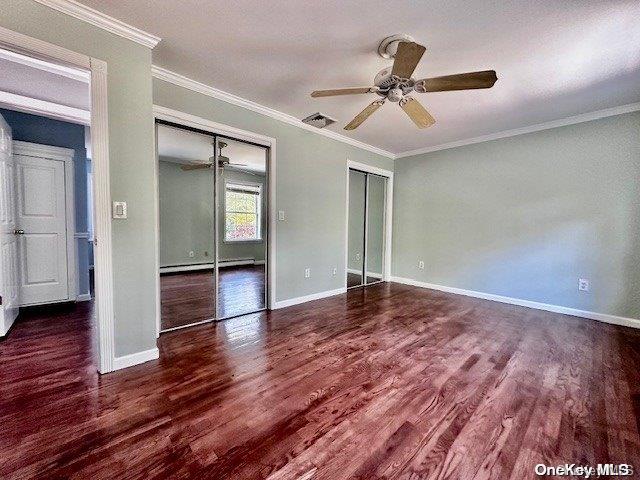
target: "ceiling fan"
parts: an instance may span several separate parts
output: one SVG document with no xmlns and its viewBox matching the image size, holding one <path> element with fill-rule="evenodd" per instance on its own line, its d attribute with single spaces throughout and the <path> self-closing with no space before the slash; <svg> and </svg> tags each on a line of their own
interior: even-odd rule
<svg viewBox="0 0 640 480">
<path fill-rule="evenodd" d="M 394 58 L 393 66 L 384 69 L 377 74 L 374 80 L 374 86 L 324 90 L 318 90 L 311 93 L 311 97 L 322 97 L 373 93 L 378 94 L 381 98 L 371 103 L 350 122 L 343 129 L 354 130 L 387 101 L 397 103 L 419 128 L 427 128 L 434 124 L 435 120 L 418 100 L 409 95 L 413 92 L 422 93 L 458 90 L 491 88 L 497 80 L 496 72 L 492 70 L 473 72 L 415 80 L 412 75 L 426 49 L 425 47 L 414 42 L 412 38 L 407 35 L 395 35 L 382 40 L 377 52 L 384 58 Z"/>
<path fill-rule="evenodd" d="M 227 166 L 237 167 L 248 166 L 247 164 L 237 163 L 232 163 L 228 157 L 222 155 L 222 149 L 227 146 L 227 143 L 221 141 L 218 144 L 219 146 L 218 167 L 223 170 Z M 213 167 L 215 160 L 215 156 L 210 156 L 207 162 L 198 163 L 183 165 L 180 168 L 184 171 L 196 170 L 201 169 L 207 169 Z"/>
</svg>

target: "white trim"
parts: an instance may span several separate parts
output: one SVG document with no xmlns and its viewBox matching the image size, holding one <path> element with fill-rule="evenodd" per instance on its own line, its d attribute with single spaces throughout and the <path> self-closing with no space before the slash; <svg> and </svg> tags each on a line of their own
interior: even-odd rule
<svg viewBox="0 0 640 480">
<path fill-rule="evenodd" d="M 67 264 L 67 301 L 73 300 L 77 297 L 79 289 L 78 263 L 78 255 L 75 238 L 75 204 L 74 159 L 75 151 L 71 149 L 15 140 L 12 143 L 13 155 L 63 162 L 64 169 L 65 209 L 65 224 Z"/>
<path fill-rule="evenodd" d="M 154 118 L 181 125 L 198 129 L 223 136 L 251 142 L 264 146 L 271 147 L 275 142 L 275 138 L 251 132 L 216 122 L 200 117 L 169 108 L 154 104 L 153 109 Z"/>
<path fill-rule="evenodd" d="M 90 125 L 90 112 L 88 111 L 64 105 L 6 92 L 0 90 L 0 106 L 30 114 L 48 117 L 60 120 L 86 125 Z"/>
<path fill-rule="evenodd" d="M 155 181 L 154 188 L 154 209 L 155 213 L 154 218 L 154 229 L 156 233 L 156 240 L 153 246 L 154 250 L 156 278 L 156 283 L 155 288 L 156 292 L 156 338 L 160 337 L 161 329 L 161 318 L 162 314 L 161 303 L 161 281 L 160 274 L 162 273 L 160 269 L 160 247 L 159 204 L 159 163 L 158 140 L 158 124 L 154 121 L 154 153 L 153 176 Z"/>
<path fill-rule="evenodd" d="M 161 267 L 159 268 L 160 274 L 167 273 L 173 273 L 191 271 L 209 270 L 215 268 L 215 264 L 211 263 L 205 264 L 183 265 Z"/>
<path fill-rule="evenodd" d="M 83 294 L 77 295 L 76 300 L 76 302 L 83 302 L 92 300 L 92 297 L 90 293 L 87 293 Z"/>
<path fill-rule="evenodd" d="M 429 283 L 401 277 L 393 276 L 391 281 L 408 285 L 435 290 L 477 298 L 541 310 L 595 320 L 607 323 L 635 328 L 640 328 L 640 319 L 624 317 L 577 309 L 515 298 L 446 286 Z"/>
<path fill-rule="evenodd" d="M 107 64 L 103 61 L 91 58 L 91 129 L 93 214 L 96 313 L 98 317 L 99 332 L 98 339 L 100 343 L 98 350 L 100 352 L 99 371 L 104 374 L 113 370 L 115 361 L 115 340 L 113 266 L 111 209 L 111 193 L 109 149 L 107 72 Z"/>
<path fill-rule="evenodd" d="M 39 3 L 80 20 L 96 26 L 121 37 L 131 40 L 144 46 L 153 49 L 159 42 L 161 38 L 125 23 L 121 21 L 89 7 L 73 0 L 35 0 Z"/>
<path fill-rule="evenodd" d="M 8 61 L 50 73 L 58 75 L 88 84 L 90 80 L 90 76 L 88 71 L 49 62 L 13 51 L 0 49 L 0 58 Z"/>
<path fill-rule="evenodd" d="M 152 65 L 152 76 L 158 79 L 190 90 L 252 111 L 270 117 L 274 119 L 335 140 L 390 158 L 395 158 L 394 154 L 390 152 L 343 135 L 330 130 L 320 129 L 304 123 L 300 119 L 285 113 L 204 84 L 174 72 L 158 66 Z"/>
<path fill-rule="evenodd" d="M 57 160 L 65 162 L 73 162 L 74 150 L 66 148 L 14 140 L 13 143 L 13 154 L 18 155 L 43 158 L 48 159 Z"/>
<path fill-rule="evenodd" d="M 337 289 L 326 291 L 320 292 L 313 294 L 308 295 L 275 302 L 274 309 L 284 308 L 295 305 L 329 297 L 341 294 L 346 293 L 346 287 L 342 287 Z"/>
<path fill-rule="evenodd" d="M 267 245 L 267 256 L 269 264 L 269 269 L 266 281 L 267 289 L 267 308 L 271 310 L 276 303 L 276 222 L 277 218 L 276 205 L 276 151 L 277 143 L 275 138 L 225 125 L 193 115 L 165 107 L 154 105 L 153 110 L 154 119 L 162 120 L 198 129 L 221 136 L 244 140 L 257 144 L 269 147 L 268 175 L 267 180 L 267 191 L 269 198 L 267 213 L 268 218 Z M 159 240 L 159 194 L 157 186 L 159 181 L 157 164 L 154 170 L 154 178 L 156 186 L 154 200 L 156 207 L 156 213 L 155 224 L 157 237 Z M 159 248 L 156 244 L 156 271 L 160 270 Z M 157 331 L 159 336 L 161 325 L 160 313 L 157 315 Z M 160 283 L 158 274 L 157 288 L 158 305 L 160 301 Z"/>
<path fill-rule="evenodd" d="M 398 153 L 394 158 L 402 158 L 442 150 L 495 140 L 555 128 L 586 122 L 612 116 L 634 112 L 640 110 L 640 102 L 639 102 L 582 114 L 561 119 L 515 129 L 508 130 L 438 145 Z"/>
<path fill-rule="evenodd" d="M 389 281 L 391 275 L 393 222 L 392 224 L 393 200 L 393 184 L 394 172 L 347 159 L 346 166 L 346 202 L 345 225 L 345 266 L 344 283 L 346 288 L 347 282 L 348 256 L 348 239 L 349 217 L 349 170 L 353 169 L 385 177 L 387 178 L 386 190 L 385 201 L 386 199 L 385 212 L 385 230 L 384 247 L 385 251 L 382 281 Z"/>
<path fill-rule="evenodd" d="M 118 370 L 126 368 L 144 363 L 148 361 L 154 360 L 159 358 L 159 350 L 157 347 L 151 349 L 119 357 L 115 357 L 113 360 L 113 371 Z"/>
</svg>

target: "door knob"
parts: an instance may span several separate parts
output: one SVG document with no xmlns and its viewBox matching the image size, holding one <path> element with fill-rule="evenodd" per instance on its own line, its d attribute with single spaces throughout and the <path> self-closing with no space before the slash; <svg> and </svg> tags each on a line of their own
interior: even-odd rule
<svg viewBox="0 0 640 480">
<path fill-rule="evenodd" d="M 23 235 L 25 233 L 24 230 L 20 229 L 15 229 L 14 232 L 15 235 Z"/>
</svg>

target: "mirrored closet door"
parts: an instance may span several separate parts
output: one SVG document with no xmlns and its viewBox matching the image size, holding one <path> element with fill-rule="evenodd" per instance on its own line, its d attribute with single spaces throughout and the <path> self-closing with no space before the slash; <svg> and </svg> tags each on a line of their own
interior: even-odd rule
<svg viewBox="0 0 640 480">
<path fill-rule="evenodd" d="M 266 309 L 266 269 L 268 226 L 267 216 L 267 167 L 269 151 L 266 147 L 223 137 L 217 137 L 219 149 L 217 185 L 217 202 L 218 288 L 218 319 L 222 319 Z"/>
<path fill-rule="evenodd" d="M 349 169 L 349 181 L 347 251 L 347 288 L 353 288 L 383 281 L 384 276 L 385 252 L 385 227 L 387 178 L 374 174 L 353 169 Z"/>
<path fill-rule="evenodd" d="M 160 295 L 161 299 L 161 332 L 265 310 L 267 305 L 268 174 L 269 148 L 262 146 L 158 120 L 156 127 L 158 174 Z"/>
<path fill-rule="evenodd" d="M 382 281 L 383 277 L 384 254 L 385 248 L 385 224 L 386 186 L 387 178 L 372 174 L 367 174 L 366 229 L 365 264 L 365 284 L 370 284 Z"/>
<path fill-rule="evenodd" d="M 214 190 L 216 171 L 214 167 L 215 147 L 215 136 L 171 125 L 158 123 L 156 128 L 158 172 L 159 244 L 161 315 L 161 331 L 167 331 L 210 321 L 216 318 L 216 280 L 215 203 Z"/>
</svg>

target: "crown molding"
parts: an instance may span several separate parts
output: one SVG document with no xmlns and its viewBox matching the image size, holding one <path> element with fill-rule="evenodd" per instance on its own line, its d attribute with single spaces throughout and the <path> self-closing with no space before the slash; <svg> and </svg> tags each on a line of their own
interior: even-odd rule
<svg viewBox="0 0 640 480">
<path fill-rule="evenodd" d="M 640 102 L 639 102 L 577 115 L 556 120 L 524 127 L 494 133 L 453 142 L 398 153 L 395 158 L 403 158 L 448 149 L 510 137 L 545 130 L 576 124 L 613 116 L 640 111 Z"/>
<path fill-rule="evenodd" d="M 149 48 L 153 49 L 159 42 L 161 38 L 125 23 L 121 21 L 89 7 L 74 0 L 34 0 L 41 4 L 103 29 L 109 32 L 135 42 Z"/>
<path fill-rule="evenodd" d="M 243 98 L 196 81 L 182 75 L 158 66 L 152 65 L 152 76 L 158 79 L 193 91 L 252 111 L 311 132 L 354 146 L 361 149 L 393 159 L 396 158 L 394 154 L 390 152 L 329 130 L 322 130 L 304 123 L 299 119 L 290 115 Z"/>
</svg>

